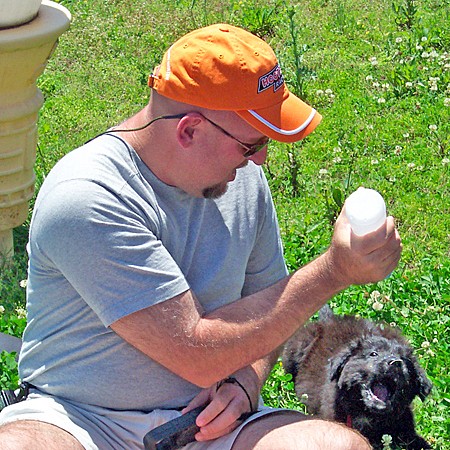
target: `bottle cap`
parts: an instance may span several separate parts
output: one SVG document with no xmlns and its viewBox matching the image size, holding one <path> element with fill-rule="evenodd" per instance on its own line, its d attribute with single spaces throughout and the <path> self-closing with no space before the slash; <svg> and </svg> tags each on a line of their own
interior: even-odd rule
<svg viewBox="0 0 450 450">
<path fill-rule="evenodd" d="M 346 214 L 354 233 L 360 236 L 376 230 L 386 221 L 386 206 L 383 198 L 376 190 L 360 187 L 347 198 L 345 205 Z"/>
</svg>

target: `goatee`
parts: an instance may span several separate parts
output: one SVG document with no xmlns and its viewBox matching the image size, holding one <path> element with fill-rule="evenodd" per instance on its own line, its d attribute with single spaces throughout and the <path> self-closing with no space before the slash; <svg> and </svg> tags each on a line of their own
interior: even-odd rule
<svg viewBox="0 0 450 450">
<path fill-rule="evenodd" d="M 224 184 L 217 184 L 206 188 L 202 191 L 203 197 L 207 199 L 216 199 L 224 195 L 228 188 L 228 184 L 222 185 Z"/>
</svg>

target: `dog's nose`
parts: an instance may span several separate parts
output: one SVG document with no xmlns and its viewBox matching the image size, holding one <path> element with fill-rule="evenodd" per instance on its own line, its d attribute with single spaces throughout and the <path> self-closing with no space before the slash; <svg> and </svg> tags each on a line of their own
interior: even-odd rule
<svg viewBox="0 0 450 450">
<path fill-rule="evenodd" d="M 402 365 L 402 360 L 397 358 L 391 358 L 388 360 L 388 364 L 391 365 Z"/>
</svg>

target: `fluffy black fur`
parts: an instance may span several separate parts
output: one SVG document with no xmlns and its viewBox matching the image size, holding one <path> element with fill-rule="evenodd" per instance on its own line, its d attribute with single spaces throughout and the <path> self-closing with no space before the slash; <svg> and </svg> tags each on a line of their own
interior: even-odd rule
<svg viewBox="0 0 450 450">
<path fill-rule="evenodd" d="M 384 324 L 377 324 L 370 321 L 349 316 L 337 317 L 327 305 L 320 311 L 320 320 L 309 324 L 298 331 L 287 343 L 283 355 L 283 363 L 285 370 L 293 375 L 297 395 L 307 406 L 309 413 L 325 419 L 335 420 L 346 423 L 366 436 L 375 448 L 381 446 L 382 435 L 389 434 L 393 439 L 393 443 L 411 450 L 430 449 L 430 445 L 416 433 L 411 405 L 412 400 L 418 395 L 422 400 L 431 392 L 432 385 L 424 371 L 419 365 L 409 344 L 399 331 Z"/>
</svg>

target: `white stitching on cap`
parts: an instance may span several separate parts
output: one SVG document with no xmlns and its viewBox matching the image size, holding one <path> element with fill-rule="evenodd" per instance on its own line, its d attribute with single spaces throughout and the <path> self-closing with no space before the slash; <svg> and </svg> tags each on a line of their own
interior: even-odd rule
<svg viewBox="0 0 450 450">
<path fill-rule="evenodd" d="M 165 80 L 169 80 L 171 73 L 170 59 L 171 55 L 171 50 L 173 46 L 173 45 L 168 49 L 167 54 L 166 72 Z"/>
<path fill-rule="evenodd" d="M 280 134 L 288 136 L 290 135 L 294 135 L 304 130 L 312 121 L 317 112 L 313 107 L 312 110 L 308 118 L 297 128 L 293 130 L 284 130 L 277 127 L 265 119 L 253 110 L 248 110 L 249 113 L 269 128 L 274 131 Z"/>
</svg>

